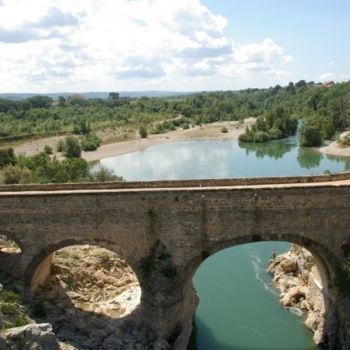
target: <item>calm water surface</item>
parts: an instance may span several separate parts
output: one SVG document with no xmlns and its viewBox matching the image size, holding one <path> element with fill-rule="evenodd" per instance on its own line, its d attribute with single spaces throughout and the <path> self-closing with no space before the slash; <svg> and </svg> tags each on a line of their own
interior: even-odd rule
<svg viewBox="0 0 350 350">
<path fill-rule="evenodd" d="M 240 144 L 235 141 L 228 140 L 224 141 L 211 140 L 203 141 L 187 141 L 157 145 L 149 147 L 142 151 L 111 158 L 103 159 L 100 163 L 109 168 L 114 170 L 116 174 L 123 176 L 127 181 L 148 180 L 163 180 L 213 178 L 250 177 L 321 174 L 325 171 L 338 172 L 350 169 L 350 160 L 345 158 L 326 156 L 321 154 L 315 150 L 297 147 L 295 138 L 291 138 L 281 141 L 275 141 L 263 144 Z"/>
<path fill-rule="evenodd" d="M 200 297 L 200 303 L 196 313 L 196 328 L 192 336 L 191 350 L 307 350 L 317 349 L 312 342 L 312 336 L 303 325 L 303 319 L 281 307 L 271 282 L 271 278 L 264 270 L 274 248 L 277 253 L 288 250 L 288 242 L 260 242 L 226 249 L 207 259 L 200 267 L 194 277 L 194 284 Z M 235 141 L 194 141 L 170 143 L 149 147 L 142 151 L 103 160 L 99 162 L 128 181 L 139 180 L 190 179 L 302 175 L 321 174 L 326 171 L 335 172 L 350 170 L 350 159 L 325 156 L 314 150 L 299 148 L 296 143 L 296 138 L 262 144 L 239 144 Z"/>
</svg>

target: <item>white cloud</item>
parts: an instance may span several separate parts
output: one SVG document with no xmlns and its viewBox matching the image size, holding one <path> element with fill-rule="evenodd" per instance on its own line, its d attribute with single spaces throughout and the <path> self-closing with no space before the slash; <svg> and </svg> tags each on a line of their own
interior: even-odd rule
<svg viewBox="0 0 350 350">
<path fill-rule="evenodd" d="M 319 74 L 318 80 L 321 82 L 325 82 L 330 81 L 335 79 L 335 77 L 333 73 L 330 72 L 326 72 L 324 73 L 320 75 Z"/>
<path fill-rule="evenodd" d="M 245 45 L 237 48 L 234 52 L 233 56 L 236 61 L 242 63 L 246 63 L 253 62 L 257 63 L 262 62 L 271 63 L 277 59 L 282 61 L 287 62 L 291 61 L 291 57 L 285 54 L 283 48 L 275 43 L 270 38 L 266 38 L 262 43 L 258 44 L 254 43 Z"/>
<path fill-rule="evenodd" d="M 253 75 L 280 75 L 285 73 L 286 66 L 292 59 L 283 48 L 268 38 L 259 43 L 239 45 L 225 32 L 228 22 L 225 17 L 213 13 L 198 0 L 178 0 L 174 1 L 156 0 L 31 0 L 4 0 L 0 10 L 0 91 L 32 90 L 39 91 L 109 89 L 150 89 L 154 87 L 164 86 L 178 88 L 180 84 L 184 84 L 182 89 L 192 88 L 184 85 L 195 77 L 199 79 L 228 78 L 232 77 L 249 78 Z"/>
</svg>

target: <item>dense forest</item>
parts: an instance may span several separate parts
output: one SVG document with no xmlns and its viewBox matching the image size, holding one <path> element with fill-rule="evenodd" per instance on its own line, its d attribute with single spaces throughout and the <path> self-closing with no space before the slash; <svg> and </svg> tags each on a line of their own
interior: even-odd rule
<svg viewBox="0 0 350 350">
<path fill-rule="evenodd" d="M 121 98 L 118 93 L 110 93 L 108 99 L 86 99 L 80 95 L 74 95 L 53 100 L 45 96 L 37 96 L 17 101 L 0 99 L 0 142 L 19 139 L 27 137 L 69 133 L 82 134 L 103 129 L 124 126 L 137 130 L 141 127 L 147 128 L 149 133 L 160 133 L 180 127 L 187 128 L 191 125 L 231 120 L 241 120 L 248 117 L 259 117 L 255 126 L 247 130 L 246 137 L 242 136 L 242 141 L 258 142 L 285 137 L 296 132 L 297 120 L 300 120 L 301 143 L 306 146 L 320 145 L 324 139 L 332 137 L 336 130 L 343 130 L 350 125 L 350 82 L 324 86 L 310 82 L 300 81 L 295 84 L 291 83 L 285 87 L 277 86 L 266 89 L 248 89 L 240 91 L 205 92 L 186 96 L 162 98 Z"/>
</svg>

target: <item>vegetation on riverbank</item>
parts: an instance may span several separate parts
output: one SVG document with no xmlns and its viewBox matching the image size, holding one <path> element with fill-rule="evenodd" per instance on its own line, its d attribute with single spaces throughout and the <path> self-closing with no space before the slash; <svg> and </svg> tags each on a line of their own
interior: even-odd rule
<svg viewBox="0 0 350 350">
<path fill-rule="evenodd" d="M 244 134 L 240 135 L 239 140 L 243 142 L 252 142 L 256 143 L 265 142 L 271 140 L 276 140 L 284 138 L 289 136 L 294 135 L 297 129 L 298 123 L 297 119 L 287 114 L 284 108 L 281 107 L 270 111 L 263 116 L 259 116 L 256 121 L 250 128 L 248 126 Z"/>
<path fill-rule="evenodd" d="M 258 142 L 285 137 L 296 131 L 296 120 L 303 119 L 300 135 L 301 143 L 307 146 L 317 146 L 326 138 L 331 138 L 336 130 L 345 130 L 350 124 L 350 83 L 341 83 L 326 87 L 312 82 L 307 83 L 302 80 L 295 84 L 291 83 L 285 87 L 277 86 L 266 89 L 248 89 L 240 91 L 206 92 L 179 97 L 161 98 L 120 98 L 117 93 L 111 93 L 108 99 L 86 99 L 79 95 L 59 98 L 58 102 L 44 96 L 36 96 L 23 100 L 16 101 L 0 99 L 0 142 L 22 139 L 29 136 L 59 135 L 72 133 L 84 135 L 101 130 L 110 129 L 126 128 L 135 132 L 146 128 L 151 133 L 161 133 L 180 128 L 186 129 L 193 125 L 223 121 L 242 120 L 247 117 L 259 117 L 256 126 L 247 131 L 246 136 L 242 136 L 242 141 Z"/>
<path fill-rule="evenodd" d="M 65 141 L 63 151 L 66 158 L 62 160 L 55 157 L 51 157 L 47 152 L 43 151 L 33 156 L 15 155 L 12 148 L 2 149 L 0 153 L 0 183 L 8 184 L 31 183 L 56 183 L 81 182 L 121 181 L 123 179 L 115 175 L 110 171 L 102 167 L 98 170 L 92 171 L 88 165 L 87 161 L 81 158 L 81 150 L 78 141 L 72 137 L 67 137 Z"/>
</svg>

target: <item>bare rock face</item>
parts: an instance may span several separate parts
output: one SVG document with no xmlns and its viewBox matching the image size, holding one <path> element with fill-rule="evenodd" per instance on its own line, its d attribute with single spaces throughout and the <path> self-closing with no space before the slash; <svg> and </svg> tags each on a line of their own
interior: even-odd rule
<svg viewBox="0 0 350 350">
<path fill-rule="evenodd" d="M 50 300 L 56 304 L 62 309 L 73 308 L 104 315 L 113 318 L 119 318 L 131 313 L 136 308 L 140 301 L 141 294 L 141 290 L 136 276 L 128 264 L 115 254 L 103 248 L 89 246 L 85 246 L 71 247 L 57 252 L 53 255 L 51 263 L 52 276 L 43 291 L 46 300 Z"/>
<path fill-rule="evenodd" d="M 5 331 L 1 333 L 0 338 L 0 349 L 5 350 L 15 350 L 19 349 L 34 350 L 59 350 L 60 348 L 55 335 L 52 331 L 51 325 L 47 323 L 42 324 L 32 324 L 21 327 L 12 328 Z"/>
<path fill-rule="evenodd" d="M 301 314 L 306 311 L 307 317 L 305 323 L 306 327 L 311 330 L 314 334 L 313 338 L 316 344 L 321 345 L 324 341 L 324 332 L 325 310 L 324 296 L 322 292 L 322 286 L 320 277 L 312 255 L 305 249 L 293 244 L 287 253 L 279 255 L 275 259 L 270 261 L 267 270 L 274 276 L 273 280 L 280 292 L 280 298 L 281 304 L 294 310 L 299 309 Z"/>
<path fill-rule="evenodd" d="M 280 265 L 280 269 L 281 269 L 283 273 L 292 273 L 296 272 L 298 267 L 296 259 L 288 259 L 288 258 L 286 259 L 281 261 Z"/>
<path fill-rule="evenodd" d="M 137 277 L 129 265 L 117 255 L 103 248 L 85 245 L 66 248 L 56 252 L 51 258 L 51 274 L 45 285 L 40 288 L 37 292 L 44 301 L 47 321 L 51 323 L 55 333 L 60 342 L 61 350 L 72 350 L 76 349 L 87 350 L 151 350 L 156 348 L 157 341 L 146 327 L 128 327 L 129 323 L 135 324 L 137 322 L 138 308 L 141 296 L 141 289 Z"/>
</svg>

